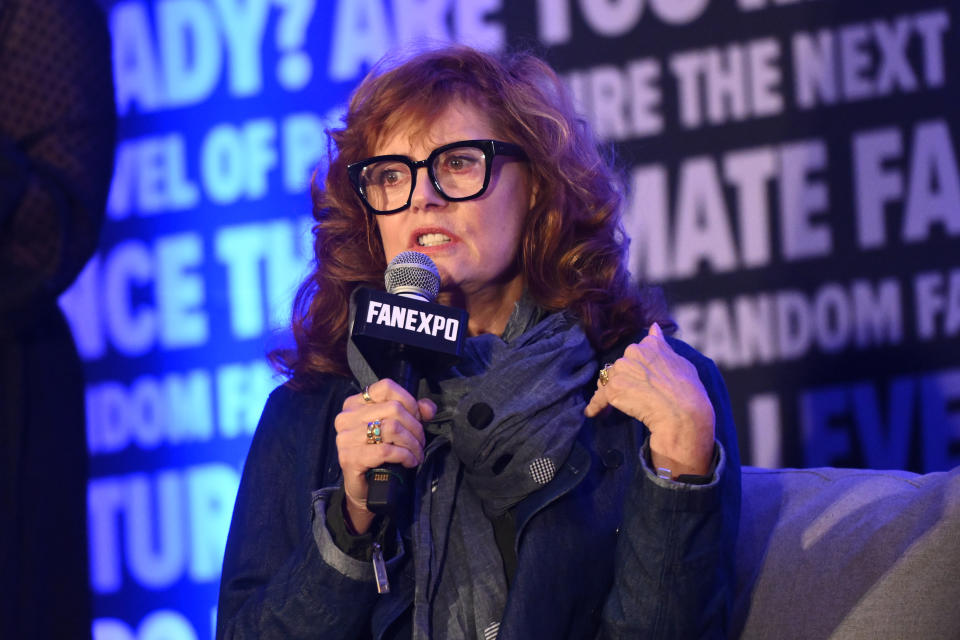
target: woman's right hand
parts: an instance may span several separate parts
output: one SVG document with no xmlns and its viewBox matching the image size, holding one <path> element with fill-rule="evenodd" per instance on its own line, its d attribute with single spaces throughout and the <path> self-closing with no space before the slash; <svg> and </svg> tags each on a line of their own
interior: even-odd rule
<svg viewBox="0 0 960 640">
<path fill-rule="evenodd" d="M 429 399 L 417 400 L 392 379 L 381 379 L 367 388 L 369 402 L 360 394 L 351 395 L 344 401 L 342 411 L 336 416 L 334 424 L 337 434 L 336 441 L 340 466 L 343 473 L 347 512 L 352 528 L 359 534 L 366 533 L 375 515 L 366 508 L 367 490 L 366 472 L 385 463 L 396 463 L 412 469 L 423 461 L 425 441 L 421 420 L 430 420 L 436 413 L 436 405 Z M 381 444 L 368 444 L 367 439 L 367 424 L 379 420 L 382 440 Z"/>
</svg>

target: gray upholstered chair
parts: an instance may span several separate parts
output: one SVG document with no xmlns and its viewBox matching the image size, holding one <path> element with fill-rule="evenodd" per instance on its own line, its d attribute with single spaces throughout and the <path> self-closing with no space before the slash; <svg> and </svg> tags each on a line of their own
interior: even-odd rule
<svg viewBox="0 0 960 640">
<path fill-rule="evenodd" d="M 743 469 L 743 505 L 737 551 L 737 594 L 733 623 L 734 637 L 774 639 L 800 638 L 807 639 L 960 639 L 960 467 L 948 472 L 919 475 L 906 472 L 828 468 L 778 470 L 747 467 Z"/>
</svg>

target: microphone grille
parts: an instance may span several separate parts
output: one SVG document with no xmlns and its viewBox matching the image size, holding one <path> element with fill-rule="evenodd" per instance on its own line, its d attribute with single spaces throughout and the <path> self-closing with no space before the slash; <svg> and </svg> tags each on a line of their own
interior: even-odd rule
<svg viewBox="0 0 960 640">
<path fill-rule="evenodd" d="M 399 295 L 410 295 L 422 298 L 426 301 L 433 302 L 436 298 L 440 285 L 440 279 L 438 269 L 434 263 L 427 255 L 414 251 L 405 251 L 398 254 L 389 264 L 385 272 L 384 280 L 387 292 Z"/>
</svg>

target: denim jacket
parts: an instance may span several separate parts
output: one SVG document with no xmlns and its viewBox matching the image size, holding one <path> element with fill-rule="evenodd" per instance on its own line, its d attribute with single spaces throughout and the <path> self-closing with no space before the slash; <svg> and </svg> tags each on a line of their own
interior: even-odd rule
<svg viewBox="0 0 960 640">
<path fill-rule="evenodd" d="M 517 568 L 500 626 L 498 638 L 724 638 L 733 598 L 733 555 L 740 504 L 740 476 L 734 424 L 724 383 L 714 363 L 680 341 L 669 339 L 674 349 L 695 365 L 715 409 L 719 459 L 711 483 L 695 486 L 660 479 L 646 466 L 640 444 L 648 433 L 642 424 L 616 410 L 586 422 L 567 461 L 551 482 L 515 507 Z M 304 392 L 281 386 L 270 396 L 251 445 L 241 481 L 226 548 L 220 590 L 216 638 L 408 638 L 413 592 L 413 564 L 408 542 L 398 539 L 398 553 L 387 561 L 392 591 L 378 596 L 371 564 L 350 557 L 335 546 L 325 524 L 326 502 L 341 478 L 332 423 L 347 396 L 358 392 L 351 379 L 330 377 L 318 391 Z"/>
</svg>

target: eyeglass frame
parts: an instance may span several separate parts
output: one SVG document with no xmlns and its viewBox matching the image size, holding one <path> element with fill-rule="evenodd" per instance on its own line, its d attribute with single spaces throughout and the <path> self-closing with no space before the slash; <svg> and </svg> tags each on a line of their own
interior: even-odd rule
<svg viewBox="0 0 960 640">
<path fill-rule="evenodd" d="M 390 215 L 402 212 L 410 207 L 417 180 L 417 175 L 420 168 L 426 168 L 430 180 L 437 193 L 448 202 L 458 202 L 470 200 L 481 197 L 488 188 L 494 159 L 499 155 L 520 158 L 524 160 L 528 159 L 526 152 L 516 144 L 490 139 L 479 139 L 453 142 L 436 148 L 424 160 L 414 161 L 409 156 L 396 154 L 376 156 L 347 165 L 348 177 L 354 190 L 369 211 L 375 215 Z M 434 172 L 433 163 L 437 156 L 451 149 L 459 147 L 471 147 L 480 149 L 484 153 L 485 169 L 483 184 L 477 193 L 464 197 L 451 197 L 444 192 Z M 395 161 L 402 163 L 410 169 L 411 179 L 410 191 L 406 203 L 400 207 L 391 210 L 383 211 L 374 208 L 367 199 L 359 179 L 364 168 L 375 162 Z"/>
</svg>

